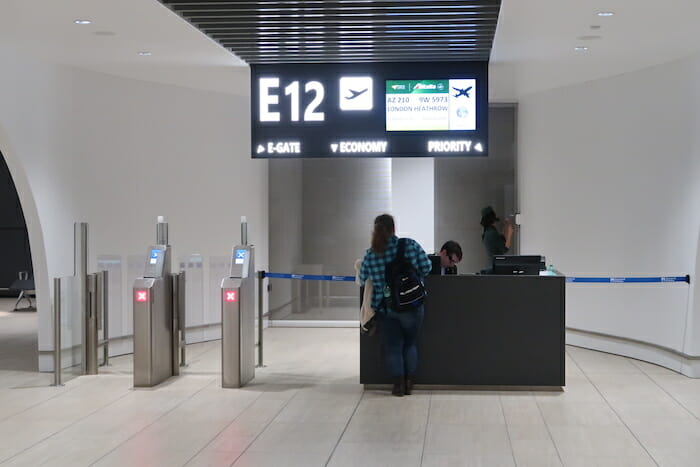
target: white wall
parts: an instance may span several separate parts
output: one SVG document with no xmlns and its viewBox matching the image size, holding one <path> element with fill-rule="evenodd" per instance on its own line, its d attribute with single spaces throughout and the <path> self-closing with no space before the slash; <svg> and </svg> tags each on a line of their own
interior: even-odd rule
<svg viewBox="0 0 700 467">
<path fill-rule="evenodd" d="M 232 244 L 240 241 L 239 216 L 248 215 L 250 241 L 257 246 L 256 257 L 258 268 L 268 268 L 268 217 L 267 162 L 250 159 L 249 98 L 138 81 L 35 62 L 0 47 L 0 146 L 16 183 L 28 225 L 37 288 L 40 350 L 52 349 L 50 279 L 73 274 L 73 221 L 84 221 L 90 224 L 90 270 L 96 269 L 96 255 L 110 253 L 124 256 L 144 253 L 149 243 L 155 240 L 155 217 L 164 214 L 170 225 L 170 243 L 174 245 L 174 258 L 187 253 L 201 253 L 204 257 L 228 255 Z M 247 82 L 230 85 L 248 87 Z"/>
<path fill-rule="evenodd" d="M 658 276 L 690 274 L 694 280 L 700 264 L 698 254 L 700 223 L 700 147 L 697 132 L 700 122 L 700 54 L 687 59 L 615 77 L 531 95 L 521 99 L 519 107 L 519 152 L 518 171 L 520 204 L 524 220 L 521 230 L 521 250 L 545 254 L 549 262 L 569 276 Z M 700 300 L 691 300 L 696 288 L 692 285 L 665 284 L 647 286 L 570 284 L 567 288 L 567 326 L 639 340 L 692 356 L 700 356 Z"/>
<path fill-rule="evenodd" d="M 433 158 L 392 158 L 392 213 L 395 218 L 397 234 L 400 237 L 410 237 L 417 241 L 429 255 L 442 245 L 435 245 L 435 189 L 434 162 Z"/>
</svg>

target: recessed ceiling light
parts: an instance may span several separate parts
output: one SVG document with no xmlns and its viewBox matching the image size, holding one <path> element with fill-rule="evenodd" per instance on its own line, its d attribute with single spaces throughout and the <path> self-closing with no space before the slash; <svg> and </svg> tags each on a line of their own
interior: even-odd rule
<svg viewBox="0 0 700 467">
<path fill-rule="evenodd" d="M 615 13 L 614 12 L 610 12 L 602 11 L 604 12 L 599 12 L 596 14 L 600 17 L 609 17 L 614 16 Z"/>
<path fill-rule="evenodd" d="M 588 51 L 588 47 L 582 46 L 578 46 L 577 48 L 576 46 L 574 50 L 578 52 L 583 52 Z"/>
<path fill-rule="evenodd" d="M 590 28 L 592 30 L 598 30 L 602 27 L 599 25 L 591 25 Z"/>
<path fill-rule="evenodd" d="M 140 51 L 139 50 L 138 55 L 143 56 L 151 56 L 152 54 L 152 52 L 148 51 Z"/>
<path fill-rule="evenodd" d="M 115 36 L 116 34 L 115 32 L 111 31 L 96 31 L 92 34 L 99 36 Z"/>
<path fill-rule="evenodd" d="M 90 20 L 82 19 L 77 19 L 74 22 L 76 23 L 74 24 L 85 25 L 91 24 L 91 22 Z"/>
</svg>

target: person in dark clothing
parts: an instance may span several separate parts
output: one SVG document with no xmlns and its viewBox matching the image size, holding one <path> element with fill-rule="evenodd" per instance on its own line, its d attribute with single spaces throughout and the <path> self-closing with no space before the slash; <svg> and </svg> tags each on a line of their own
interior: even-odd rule
<svg viewBox="0 0 700 467">
<path fill-rule="evenodd" d="M 490 262 L 497 255 L 502 255 L 508 252 L 511 246 L 512 238 L 514 230 L 512 223 L 507 219 L 504 220 L 503 234 L 499 233 L 494 224 L 500 220 L 491 206 L 487 206 L 481 210 L 481 224 L 483 228 L 482 241 L 489 257 Z"/>
<path fill-rule="evenodd" d="M 411 311 L 402 311 L 392 310 L 390 302 L 386 300 L 390 295 L 385 275 L 387 266 L 398 256 L 399 239 L 395 234 L 394 218 L 386 213 L 375 218 L 371 244 L 371 248 L 367 250 L 358 275 L 362 286 L 370 278 L 373 284 L 372 307 L 375 311 L 379 329 L 383 336 L 387 366 L 393 382 L 392 394 L 396 396 L 411 395 L 418 359 L 418 353 L 416 343 L 424 315 L 424 306 L 420 305 Z M 404 257 L 409 261 L 420 278 L 426 277 L 431 268 L 431 262 L 421 246 L 413 239 L 407 238 L 402 241 L 405 245 Z"/>
<path fill-rule="evenodd" d="M 462 250 L 460 245 L 456 241 L 448 240 L 442 247 L 438 255 L 429 255 L 432 264 L 431 275 L 453 275 L 457 274 L 457 269 L 456 265 L 462 260 Z"/>
</svg>

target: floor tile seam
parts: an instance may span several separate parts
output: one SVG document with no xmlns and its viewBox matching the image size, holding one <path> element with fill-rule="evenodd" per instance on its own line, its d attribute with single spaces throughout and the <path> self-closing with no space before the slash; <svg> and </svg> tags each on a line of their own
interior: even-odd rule
<svg viewBox="0 0 700 467">
<path fill-rule="evenodd" d="M 282 406 L 269 421 L 265 425 L 260 431 L 250 442 L 246 448 L 238 454 L 238 455 L 232 462 L 229 466 L 233 466 L 243 454 L 247 452 L 250 447 L 268 428 L 285 408 L 297 397 L 298 393 L 297 391 L 290 399 L 285 402 Z M 266 393 L 268 391 L 264 391 L 261 395 Z"/>
<path fill-rule="evenodd" d="M 192 456 L 186 461 L 184 465 L 188 464 L 209 446 L 227 429 L 241 416 L 241 414 L 251 407 L 261 398 L 265 391 L 261 392 L 234 417 L 229 423 L 216 433 L 213 438 Z"/>
<path fill-rule="evenodd" d="M 700 417 L 699 417 L 689 409 L 680 401 L 672 394 L 647 373 L 640 367 L 640 369 L 645 376 L 656 386 L 666 394 L 696 420 L 700 421 Z"/>
<path fill-rule="evenodd" d="M 603 399 L 616 416 L 637 442 L 647 454 L 652 461 L 658 466 L 660 465 L 659 463 L 649 451 L 645 445 L 641 441 L 637 436 L 637 435 L 627 424 L 611 403 L 605 396 L 597 385 L 591 380 L 589 376 L 572 356 L 572 360 L 582 373 L 586 379 L 595 389 L 598 393 Z M 642 374 L 646 374 L 640 369 L 639 369 Z M 619 358 L 625 358 L 624 356 Z M 632 364 L 636 368 L 636 366 Z"/>
<path fill-rule="evenodd" d="M 28 451 L 64 431 L 72 427 L 100 411 L 109 407 L 118 402 L 129 395 L 129 391 L 128 390 L 123 394 L 105 405 L 95 409 L 84 416 L 61 428 L 38 441 L 23 449 L 19 452 L 5 459 L 0 459 L 0 464 L 8 462 L 14 458 Z"/>
<path fill-rule="evenodd" d="M 340 443 L 346 432 L 348 427 L 361 403 L 365 396 L 365 392 L 363 390 L 361 397 L 357 401 L 352 413 L 348 419 L 333 448 L 330 453 L 324 465 L 324 467 L 328 466 Z"/>
<path fill-rule="evenodd" d="M 427 434 L 430 423 L 433 395 L 434 391 L 430 391 L 430 395 L 428 403 L 428 410 L 426 418 L 426 422 L 425 427 L 423 441 L 421 448 L 420 465 L 422 466 L 424 461 L 425 447 L 427 439 Z"/>
<path fill-rule="evenodd" d="M 54 399 L 60 397 L 69 393 L 83 386 L 82 384 L 70 388 L 66 388 L 66 390 L 57 394 L 55 394 L 48 398 L 42 400 L 32 405 L 27 407 L 19 412 L 0 419 L 0 424 L 13 417 L 21 414 L 38 406 Z M 26 388 L 16 387 L 7 389 L 17 389 L 15 390 L 30 389 Z M 42 387 L 58 387 L 53 385 L 47 386 L 39 386 Z M 61 384 L 60 387 L 65 387 L 65 385 Z"/>
<path fill-rule="evenodd" d="M 212 380 L 201 388 L 196 391 L 189 396 L 183 399 L 172 407 L 164 412 L 159 416 L 123 441 L 88 465 L 93 466 L 97 463 L 141 433 L 175 410 L 183 404 L 198 394 L 211 384 L 216 380 Z"/>
<path fill-rule="evenodd" d="M 502 415 L 505 427 L 512 458 L 515 466 L 519 465 L 515 456 L 514 449 L 510 433 L 509 426 L 505 414 L 505 410 L 502 401 L 502 395 L 498 395 L 499 406 L 501 410 L 501 415 Z"/>
<path fill-rule="evenodd" d="M 538 411 L 546 429 L 550 440 L 555 449 L 558 458 L 562 466 L 566 465 L 565 464 L 559 448 L 556 442 L 553 437 L 551 429 L 545 417 L 539 402 L 535 396 L 535 403 L 538 409 Z"/>
<path fill-rule="evenodd" d="M 192 358 L 197 360 L 194 360 L 188 363 L 188 365 L 192 363 L 196 363 L 197 361 L 201 361 L 203 356 L 207 354 L 212 351 L 218 350 L 222 350 L 217 346 L 213 346 L 212 348 L 208 349 L 204 349 L 200 351 L 197 353 L 192 352 Z"/>
<path fill-rule="evenodd" d="M 559 448 L 553 436 L 550 426 L 545 417 L 541 407 L 540 402 L 535 395 L 534 400 L 537 408 L 550 440 L 557 454 L 557 456 L 562 466 L 566 465 L 565 464 Z M 565 352 L 570 358 L 574 363 L 579 370 L 582 371 L 580 367 L 574 360 L 572 355 L 565 349 Z"/>
</svg>

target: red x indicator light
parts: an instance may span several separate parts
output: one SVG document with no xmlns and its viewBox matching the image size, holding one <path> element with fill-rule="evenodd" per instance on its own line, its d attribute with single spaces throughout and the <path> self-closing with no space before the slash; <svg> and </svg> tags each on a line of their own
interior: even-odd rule
<svg viewBox="0 0 700 467">
<path fill-rule="evenodd" d="M 225 291 L 225 301 L 228 302 L 236 302 L 237 300 L 237 295 L 236 291 Z"/>
<path fill-rule="evenodd" d="M 135 293 L 135 301 L 138 302 L 147 302 L 148 300 L 148 290 L 136 290 Z"/>
</svg>

